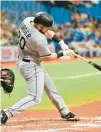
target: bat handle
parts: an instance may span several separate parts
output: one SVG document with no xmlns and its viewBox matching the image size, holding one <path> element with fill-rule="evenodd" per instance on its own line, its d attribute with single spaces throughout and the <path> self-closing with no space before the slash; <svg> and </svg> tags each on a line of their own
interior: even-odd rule
<svg viewBox="0 0 101 132">
<path fill-rule="evenodd" d="M 89 60 L 73 52 L 73 55 L 89 63 Z"/>
</svg>

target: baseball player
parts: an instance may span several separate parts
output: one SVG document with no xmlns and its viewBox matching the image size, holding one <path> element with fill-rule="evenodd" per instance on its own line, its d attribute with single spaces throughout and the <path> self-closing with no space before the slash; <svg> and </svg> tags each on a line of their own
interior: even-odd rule
<svg viewBox="0 0 101 132">
<path fill-rule="evenodd" d="M 60 95 L 57 91 L 54 85 L 47 72 L 42 65 L 41 61 L 47 61 L 54 60 L 60 57 L 65 55 L 66 56 L 70 55 L 74 52 L 72 50 L 68 49 L 68 47 L 64 42 L 64 41 L 59 39 L 54 32 L 49 30 L 53 23 L 53 19 L 52 16 L 45 12 L 40 12 L 34 17 L 28 17 L 24 19 L 20 26 L 18 34 L 18 42 L 17 40 L 18 45 L 18 49 L 19 53 L 17 63 L 18 68 L 22 76 L 23 76 L 27 83 L 28 96 L 22 99 L 11 107 L 7 109 L 1 111 L 1 125 L 5 124 L 9 118 L 15 115 L 16 115 L 30 107 L 34 106 L 40 103 L 42 99 L 42 95 L 44 90 L 49 98 L 58 110 L 62 118 L 69 121 L 77 121 L 80 119 L 75 115 L 73 114 L 65 104 L 64 101 Z M 50 38 L 55 41 L 59 42 L 62 48 L 67 50 L 62 51 L 58 53 L 51 53 L 47 46 L 47 40 L 46 36 Z"/>
</svg>

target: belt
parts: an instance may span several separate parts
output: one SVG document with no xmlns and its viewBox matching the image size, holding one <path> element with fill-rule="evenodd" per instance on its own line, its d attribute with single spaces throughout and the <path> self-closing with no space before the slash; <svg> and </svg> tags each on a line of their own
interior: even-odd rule
<svg viewBox="0 0 101 132">
<path fill-rule="evenodd" d="M 21 59 L 23 60 L 22 61 L 26 62 L 30 62 L 30 60 L 23 58 L 23 59 L 19 56 L 17 57 Z"/>
<path fill-rule="evenodd" d="M 26 59 L 23 58 L 22 61 L 26 62 L 30 62 L 30 60 Z"/>
</svg>

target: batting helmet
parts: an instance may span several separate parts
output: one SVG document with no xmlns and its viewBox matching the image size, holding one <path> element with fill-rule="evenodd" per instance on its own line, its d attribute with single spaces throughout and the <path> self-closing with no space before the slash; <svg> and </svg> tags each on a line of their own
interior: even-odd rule
<svg viewBox="0 0 101 132">
<path fill-rule="evenodd" d="M 53 22 L 54 21 L 52 16 L 45 12 L 40 12 L 38 13 L 37 13 L 34 19 L 34 23 L 39 23 L 43 25 L 43 26 L 50 27 L 52 26 Z"/>
</svg>

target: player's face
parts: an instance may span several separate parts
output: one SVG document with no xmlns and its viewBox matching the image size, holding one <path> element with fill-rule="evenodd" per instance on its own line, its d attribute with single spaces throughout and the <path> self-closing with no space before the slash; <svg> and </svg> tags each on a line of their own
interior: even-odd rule
<svg viewBox="0 0 101 132">
<path fill-rule="evenodd" d="M 49 27 L 42 26 L 40 31 L 43 33 L 47 32 L 48 28 Z"/>
<path fill-rule="evenodd" d="M 46 32 L 48 32 L 46 31 L 50 28 L 44 26 L 41 24 L 34 24 L 34 27 L 38 29 L 40 32 L 44 34 Z"/>
</svg>

